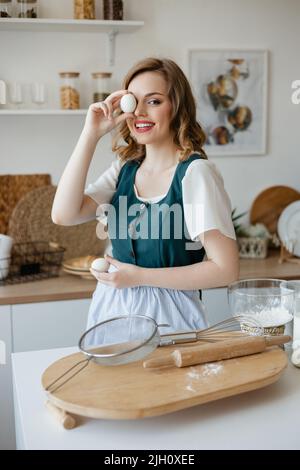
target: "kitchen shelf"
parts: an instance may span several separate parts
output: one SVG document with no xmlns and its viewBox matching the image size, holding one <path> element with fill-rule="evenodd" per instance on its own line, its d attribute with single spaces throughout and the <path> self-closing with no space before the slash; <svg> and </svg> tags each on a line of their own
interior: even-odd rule
<svg viewBox="0 0 300 470">
<path fill-rule="evenodd" d="M 144 21 L 129 21 L 121 20 L 123 21 L 107 20 L 86 20 L 64 19 L 52 19 L 40 18 L 36 19 L 24 18 L 0 18 L 0 30 L 7 31 L 54 32 L 68 32 L 107 33 L 111 31 L 119 33 L 132 33 L 144 25 Z"/>
<path fill-rule="evenodd" d="M 52 19 L 40 18 L 36 19 L 26 18 L 0 18 L 0 31 L 39 32 L 56 32 L 89 33 L 103 33 L 107 34 L 108 42 L 108 50 L 109 64 L 114 65 L 115 49 L 115 39 L 118 34 L 126 34 L 134 32 L 141 28 L 144 24 L 144 21 L 133 21 L 97 20 L 86 20 L 64 19 Z"/>
<path fill-rule="evenodd" d="M 86 109 L 72 110 L 50 109 L 1 109 L 0 112 L 0 116 L 3 115 L 84 115 L 86 114 L 88 110 Z"/>
</svg>

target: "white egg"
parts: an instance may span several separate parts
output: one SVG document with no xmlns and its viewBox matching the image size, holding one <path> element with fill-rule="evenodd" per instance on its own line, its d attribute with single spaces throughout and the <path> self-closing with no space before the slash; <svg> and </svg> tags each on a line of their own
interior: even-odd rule
<svg viewBox="0 0 300 470">
<path fill-rule="evenodd" d="M 99 271 L 100 272 L 107 272 L 109 268 L 109 263 L 103 258 L 96 258 L 92 263 L 91 267 L 95 270 Z"/>
<path fill-rule="evenodd" d="M 137 103 L 135 98 L 134 95 L 130 94 L 127 94 L 123 96 L 120 101 L 120 107 L 123 112 L 127 113 L 131 113 L 136 109 Z"/>
<path fill-rule="evenodd" d="M 293 351 L 291 358 L 291 362 L 297 367 L 300 367 L 300 348 L 297 348 L 297 349 Z"/>
</svg>

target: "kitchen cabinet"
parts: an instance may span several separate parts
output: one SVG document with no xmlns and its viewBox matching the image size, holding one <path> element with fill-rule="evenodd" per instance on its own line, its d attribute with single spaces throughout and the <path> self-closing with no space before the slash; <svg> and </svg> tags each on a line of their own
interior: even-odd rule
<svg viewBox="0 0 300 470">
<path fill-rule="evenodd" d="M 0 449 L 15 449 L 14 425 L 11 356 L 11 352 L 18 352 L 49 349 L 63 347 L 76 346 L 80 336 L 86 328 L 88 310 L 91 299 L 68 300 L 49 302 L 44 302 L 10 305 L 0 305 L 0 337 L 1 345 L 5 344 L 5 361 L 0 355 Z"/>
<path fill-rule="evenodd" d="M 107 38 L 107 61 L 110 66 L 114 66 L 115 54 L 115 49 L 116 37 L 120 34 L 128 34 L 133 33 L 139 29 L 144 25 L 144 21 L 86 20 L 64 19 L 52 19 L 40 18 L 36 19 L 24 18 L 0 18 L 0 32 L 26 32 L 35 34 L 44 32 L 49 33 L 55 33 L 59 32 L 84 34 L 85 33 L 93 33 L 106 34 Z M 72 110 L 50 109 L 0 109 L 0 115 L 82 115 L 86 114 L 87 109 Z"/>
<path fill-rule="evenodd" d="M 12 307 L 13 352 L 16 352 L 55 348 L 65 346 L 73 346 L 77 344 L 80 336 L 84 331 L 86 327 L 88 311 L 90 303 L 90 299 L 83 299 L 79 300 L 75 300 L 14 305 Z"/>
<path fill-rule="evenodd" d="M 4 306 L 0 306 L 0 449 L 5 449 L 9 450 L 14 449 L 15 445 L 14 429 L 13 410 L 12 378 L 11 360 L 12 344 L 11 319 L 11 306 L 8 305 Z"/>
</svg>

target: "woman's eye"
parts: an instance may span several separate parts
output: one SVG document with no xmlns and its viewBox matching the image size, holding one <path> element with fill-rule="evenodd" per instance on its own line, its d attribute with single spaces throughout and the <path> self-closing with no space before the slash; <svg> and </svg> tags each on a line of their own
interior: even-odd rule
<svg viewBox="0 0 300 470">
<path fill-rule="evenodd" d="M 155 105 L 160 104 L 160 101 L 156 99 L 153 99 L 147 102 L 150 104 L 154 104 Z"/>
</svg>

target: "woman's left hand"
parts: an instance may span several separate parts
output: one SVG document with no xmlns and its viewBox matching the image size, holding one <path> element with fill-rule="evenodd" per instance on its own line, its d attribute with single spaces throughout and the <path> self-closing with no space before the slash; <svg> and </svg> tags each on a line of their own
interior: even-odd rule
<svg viewBox="0 0 300 470">
<path fill-rule="evenodd" d="M 118 289 L 124 288 L 133 287 L 140 285 L 141 277 L 141 272 L 143 268 L 132 264 L 126 263 L 121 262 L 115 259 L 108 255 L 106 255 L 105 258 L 108 262 L 117 268 L 118 270 L 110 273 L 97 271 L 91 268 L 90 271 L 98 281 L 102 283 Z"/>
</svg>

